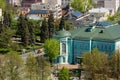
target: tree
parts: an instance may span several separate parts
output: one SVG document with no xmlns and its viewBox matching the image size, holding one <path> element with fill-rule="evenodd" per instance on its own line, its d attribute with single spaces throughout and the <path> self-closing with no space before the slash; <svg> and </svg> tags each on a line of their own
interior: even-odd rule
<svg viewBox="0 0 120 80">
<path fill-rule="evenodd" d="M 4 22 L 0 21 L 0 34 L 3 30 L 3 23 Z"/>
<path fill-rule="evenodd" d="M 57 59 L 57 57 L 59 54 L 60 49 L 59 46 L 60 46 L 59 42 L 55 39 L 49 39 L 45 41 L 44 48 L 45 52 L 49 57 L 50 61 L 54 60 L 56 57 Z"/>
<path fill-rule="evenodd" d="M 65 29 L 65 20 L 63 15 L 60 21 L 59 28 L 59 30 Z"/>
<path fill-rule="evenodd" d="M 73 29 L 73 24 L 72 26 L 71 22 L 67 21 L 65 21 L 65 29 L 67 30 L 69 30 Z"/>
<path fill-rule="evenodd" d="M 96 5 L 94 4 L 93 0 L 73 0 L 71 3 L 72 8 L 74 8 L 76 10 L 80 11 L 84 13 L 86 12 L 94 6 Z"/>
<path fill-rule="evenodd" d="M 108 17 L 108 21 L 111 22 L 119 23 L 120 25 L 120 12 L 116 12 L 118 13 L 115 13 L 115 15 L 111 16 Z"/>
<path fill-rule="evenodd" d="M 5 12 L 9 13 L 13 19 L 17 14 L 17 8 L 13 7 L 10 3 L 6 3 L 5 10 Z"/>
<path fill-rule="evenodd" d="M 22 41 L 24 46 L 26 47 L 30 42 L 29 43 L 30 39 L 30 35 L 28 27 L 28 22 L 27 18 L 23 15 L 21 14 L 18 20 L 19 21 L 18 26 L 17 34 L 20 35 L 21 39 L 21 41 Z"/>
<path fill-rule="evenodd" d="M 5 0 L 0 0 L 0 6 L 3 10 L 5 8 L 6 4 L 5 5 Z"/>
<path fill-rule="evenodd" d="M 69 70 L 67 68 L 63 67 L 60 71 L 58 79 L 61 80 L 70 80 Z"/>
<path fill-rule="evenodd" d="M 3 23 L 4 27 L 11 27 L 11 17 L 9 13 L 5 11 L 4 14 L 4 18 Z"/>
<path fill-rule="evenodd" d="M 34 25 L 32 21 L 33 20 L 28 20 L 28 28 L 30 36 L 30 43 L 33 44 L 35 43 L 35 34 L 34 29 Z"/>
<path fill-rule="evenodd" d="M 23 69 L 24 69 L 23 65 L 23 61 L 21 57 L 19 55 L 18 56 L 16 52 L 11 52 L 5 55 L 6 60 L 5 64 L 4 64 L 6 68 L 6 72 L 7 78 L 9 80 L 22 80 L 22 79 L 24 76 Z"/>
<path fill-rule="evenodd" d="M 53 14 L 50 14 L 48 20 L 48 28 L 49 34 L 49 38 L 52 38 L 54 32 L 55 32 L 54 19 Z"/>
<path fill-rule="evenodd" d="M 41 31 L 40 35 L 41 39 L 41 42 L 45 42 L 45 40 L 49 38 L 48 27 L 46 19 L 44 19 L 42 23 L 42 25 L 40 29 Z"/>
<path fill-rule="evenodd" d="M 14 31 L 9 28 L 3 28 L 2 32 L 0 34 L 0 48 L 7 48 L 9 45 L 10 47 L 10 45 L 12 42 L 12 40 L 11 40 L 14 33 Z"/>
<path fill-rule="evenodd" d="M 96 78 L 95 74 L 96 75 L 102 74 L 103 75 L 99 77 L 98 75 L 99 78 L 104 78 L 104 77 L 106 74 L 107 66 L 108 62 L 107 59 L 107 55 L 98 51 L 97 49 L 93 49 L 91 52 L 87 52 L 83 54 L 83 63 L 87 77 L 88 77 L 94 80 Z"/>
<path fill-rule="evenodd" d="M 51 73 L 50 67 L 50 63 L 47 61 L 46 60 L 43 56 L 38 56 L 37 59 L 37 70 L 38 80 L 47 80 Z"/>
<path fill-rule="evenodd" d="M 6 78 L 6 74 L 5 65 L 4 64 L 6 60 L 5 59 L 4 55 L 0 55 L 0 80 L 5 80 Z"/>
<path fill-rule="evenodd" d="M 111 54 L 110 62 L 109 66 L 110 64 L 110 72 L 111 76 L 117 79 L 118 80 L 120 79 L 120 52 L 118 51 L 114 51 L 116 52 L 112 55 Z"/>
<path fill-rule="evenodd" d="M 32 80 L 36 80 L 36 78 L 37 76 L 36 77 L 37 73 L 36 74 L 37 66 L 37 62 L 35 57 L 33 56 L 35 55 L 29 54 L 26 61 L 26 75 L 27 79 Z"/>
</svg>

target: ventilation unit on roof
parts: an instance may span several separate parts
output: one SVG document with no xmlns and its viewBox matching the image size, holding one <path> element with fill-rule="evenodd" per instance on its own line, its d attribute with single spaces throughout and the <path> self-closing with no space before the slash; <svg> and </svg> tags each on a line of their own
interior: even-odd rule
<svg viewBox="0 0 120 80">
<path fill-rule="evenodd" d="M 98 33 L 103 33 L 103 30 L 102 30 Z"/>
<path fill-rule="evenodd" d="M 84 31 L 88 32 L 92 32 L 95 28 L 95 26 L 91 26 L 89 27 Z"/>
</svg>

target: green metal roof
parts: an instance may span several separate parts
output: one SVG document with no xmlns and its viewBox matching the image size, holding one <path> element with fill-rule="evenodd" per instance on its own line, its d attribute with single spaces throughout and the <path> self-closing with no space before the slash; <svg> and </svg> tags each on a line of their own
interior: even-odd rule
<svg viewBox="0 0 120 80">
<path fill-rule="evenodd" d="M 94 27 L 96 26 L 92 27 L 87 26 L 72 30 L 68 31 L 71 33 L 71 37 L 74 39 L 79 39 L 90 40 L 88 39 L 97 40 L 104 40 L 109 41 L 107 40 L 111 41 L 115 41 L 120 39 L 120 25 L 116 24 L 106 27 Z"/>
<path fill-rule="evenodd" d="M 55 36 L 60 37 L 67 37 L 71 36 L 71 33 L 70 32 L 63 29 L 64 30 L 59 31 L 55 33 Z"/>
</svg>

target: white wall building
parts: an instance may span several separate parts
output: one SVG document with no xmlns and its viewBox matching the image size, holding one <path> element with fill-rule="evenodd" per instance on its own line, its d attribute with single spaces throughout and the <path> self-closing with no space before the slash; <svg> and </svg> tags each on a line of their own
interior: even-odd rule
<svg viewBox="0 0 120 80">
<path fill-rule="evenodd" d="M 113 8 L 116 13 L 120 4 L 120 0 L 105 0 L 104 5 L 105 8 Z"/>
<path fill-rule="evenodd" d="M 2 9 L 0 7 L 0 17 L 2 17 Z"/>
<path fill-rule="evenodd" d="M 116 12 L 117 12 L 117 10 L 120 5 L 120 0 L 94 0 L 94 1 L 98 8 L 105 7 L 103 8 L 108 8 L 112 15 L 113 14 Z"/>
<path fill-rule="evenodd" d="M 20 6 L 21 5 L 21 1 L 23 0 L 6 0 L 6 2 L 12 4 L 14 6 Z"/>
<path fill-rule="evenodd" d="M 57 4 L 61 6 L 61 7 L 65 6 L 69 4 L 70 0 L 42 0 L 42 3 L 48 3 L 50 5 L 56 6 L 53 4 Z"/>
<path fill-rule="evenodd" d="M 49 0 L 43 0 L 43 2 L 41 3 L 35 3 L 31 5 L 31 9 L 34 10 L 49 10 L 53 12 L 54 18 L 61 18 L 62 14 L 62 10 L 60 5 L 58 4 L 56 0 L 51 0 L 53 1 Z"/>
<path fill-rule="evenodd" d="M 31 5 L 31 9 L 34 10 L 47 9 L 49 9 L 49 4 L 43 3 L 35 3 Z"/>
<path fill-rule="evenodd" d="M 89 10 L 90 18 L 88 19 L 96 19 L 96 21 L 103 21 L 107 20 L 107 18 L 110 13 L 108 9 L 104 8 L 96 8 Z"/>
</svg>

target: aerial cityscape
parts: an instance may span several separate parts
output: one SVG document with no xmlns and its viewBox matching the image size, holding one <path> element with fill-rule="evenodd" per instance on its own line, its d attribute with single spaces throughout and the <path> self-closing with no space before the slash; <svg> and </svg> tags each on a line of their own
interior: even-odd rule
<svg viewBox="0 0 120 80">
<path fill-rule="evenodd" d="M 120 80 L 120 0 L 0 0 L 0 80 Z"/>
</svg>

